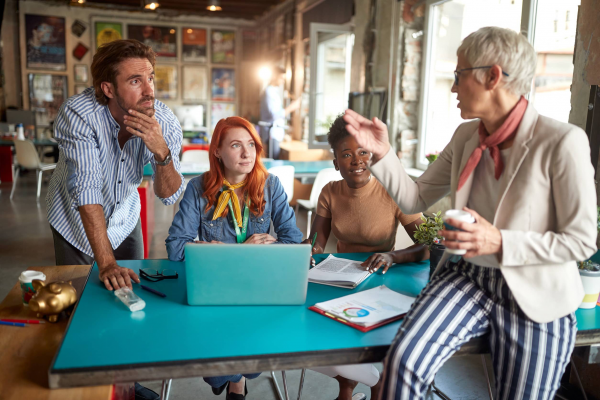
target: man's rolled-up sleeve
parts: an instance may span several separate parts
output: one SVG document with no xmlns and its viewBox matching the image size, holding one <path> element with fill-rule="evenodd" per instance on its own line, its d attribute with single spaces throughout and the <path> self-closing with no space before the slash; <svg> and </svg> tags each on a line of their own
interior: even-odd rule
<svg viewBox="0 0 600 400">
<path fill-rule="evenodd" d="M 84 205 L 95 204 L 103 205 L 102 185 L 103 181 L 99 157 L 98 143 L 94 132 L 85 120 L 65 103 L 60 109 L 55 122 L 54 135 L 58 142 L 60 151 L 65 158 L 67 173 L 67 190 L 72 200 L 71 207 L 76 208 Z"/>
<path fill-rule="evenodd" d="M 172 195 L 166 198 L 158 197 L 164 205 L 173 205 L 177 200 L 185 188 L 185 181 L 181 171 L 181 166 L 179 156 L 182 144 L 182 130 L 180 124 L 172 114 L 172 119 L 166 123 L 161 125 L 165 141 L 171 153 L 173 166 L 178 173 L 179 174 L 180 182 L 178 190 Z M 156 161 L 153 155 L 150 160 L 153 171 L 152 180 L 155 181 L 156 169 Z"/>
</svg>

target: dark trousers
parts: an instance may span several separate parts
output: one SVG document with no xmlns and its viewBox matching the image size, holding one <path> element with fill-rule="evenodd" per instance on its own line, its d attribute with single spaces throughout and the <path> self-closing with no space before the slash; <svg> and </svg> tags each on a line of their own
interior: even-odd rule
<svg viewBox="0 0 600 400">
<path fill-rule="evenodd" d="M 70 243 L 59 233 L 51 226 L 54 242 L 55 257 L 56 265 L 91 265 L 93 262 L 93 258 L 79 250 Z M 114 250 L 114 255 L 116 260 L 132 260 L 144 258 L 144 247 L 140 219 L 129 236 L 120 244 L 118 248 Z"/>
</svg>

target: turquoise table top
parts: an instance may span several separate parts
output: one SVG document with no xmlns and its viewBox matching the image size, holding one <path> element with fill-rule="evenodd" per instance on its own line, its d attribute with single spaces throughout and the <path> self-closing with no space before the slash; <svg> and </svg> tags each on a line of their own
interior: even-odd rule
<svg viewBox="0 0 600 400">
<path fill-rule="evenodd" d="M 328 168 L 332 168 L 333 164 L 331 160 L 317 161 L 299 161 L 277 160 L 270 161 L 262 161 L 267 169 L 272 167 L 286 165 L 292 165 L 295 169 L 295 175 L 301 177 L 316 176 L 317 173 L 323 169 Z M 183 167 L 181 172 L 185 176 L 196 176 L 208 171 L 208 165 L 205 166 L 197 163 L 195 168 Z M 144 166 L 144 176 L 152 176 L 153 172 L 150 163 Z"/>
<path fill-rule="evenodd" d="M 36 139 L 32 141 L 35 146 L 51 146 L 55 147 L 58 146 L 58 142 L 57 142 L 53 140 L 46 139 L 42 139 L 40 140 Z M 0 139 L 0 146 L 14 146 L 14 140 L 6 140 L 2 139 L 1 141 Z"/>
<path fill-rule="evenodd" d="M 308 310 L 307 306 L 384 284 L 393 290 L 415 297 L 427 283 L 429 262 L 404 264 L 391 269 L 385 275 L 375 274 L 353 290 L 309 283 L 306 305 L 299 306 L 187 306 L 184 263 L 161 260 L 142 260 L 138 261 L 118 261 L 121 266 L 128 267 L 137 272 L 141 268 L 175 269 L 179 274 L 179 279 L 153 283 L 142 280 L 143 284 L 165 293 L 167 297 L 163 299 L 134 285 L 134 290 L 147 304 L 143 311 L 132 313 L 109 291 L 99 282 L 97 265 L 92 270 L 51 370 L 51 376 L 71 372 L 109 369 L 120 366 L 166 364 L 208 360 L 222 360 L 294 353 L 310 354 L 314 352 L 353 348 L 388 347 L 397 332 L 400 322 L 395 322 L 367 333 L 362 332 Z M 346 258 L 364 261 L 370 254 L 342 254 Z M 51 380 L 51 386 L 58 387 L 69 385 L 66 380 Z M 318 255 L 316 261 L 321 261 L 325 255 Z"/>
<path fill-rule="evenodd" d="M 359 352 L 380 348 L 379 361 L 395 336 L 401 321 L 364 333 L 308 310 L 308 306 L 384 284 L 393 290 L 415 297 L 427 283 L 429 262 L 401 264 L 390 269 L 385 275 L 375 274 L 353 290 L 309 283 L 306 303 L 302 306 L 188 306 L 186 299 L 186 280 L 184 263 L 164 260 L 119 261 L 118 263 L 137 272 L 140 268 L 175 269 L 179 274 L 179 279 L 153 283 L 142 280 L 143 284 L 165 293 L 167 297 L 161 298 L 134 285 L 134 290 L 147 304 L 143 311 L 132 313 L 109 291 L 99 282 L 97 265 L 91 272 L 50 372 L 50 387 L 66 387 L 142 379 L 190 376 L 209 376 L 206 369 L 201 370 L 202 365 L 220 368 L 219 372 L 209 368 L 215 375 L 237 372 L 250 372 L 297 368 L 301 366 L 340 364 L 339 358 L 322 359 L 317 363 L 310 361 L 319 355 L 338 355 L 356 349 L 343 363 L 373 361 L 374 355 Z M 587 332 L 594 332 L 596 340 L 600 329 L 600 306 L 590 310 L 577 310 L 578 338 Z M 368 253 L 339 254 L 338 256 L 362 261 L 369 257 Z M 295 362 L 274 363 L 280 358 L 291 357 Z M 247 361 L 243 368 L 238 364 L 227 364 L 236 360 Z M 178 366 L 188 366 L 185 373 L 173 368 Z M 315 259 L 319 262 L 327 255 L 316 255 Z M 121 376 L 125 370 L 129 373 L 128 378 Z M 102 375 L 104 370 L 112 372 L 108 375 Z M 161 373 L 155 372 L 164 367 Z"/>
</svg>

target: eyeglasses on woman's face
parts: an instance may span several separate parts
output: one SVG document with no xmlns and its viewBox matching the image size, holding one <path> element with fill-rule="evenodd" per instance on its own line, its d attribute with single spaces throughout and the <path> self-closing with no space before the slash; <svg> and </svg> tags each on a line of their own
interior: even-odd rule
<svg viewBox="0 0 600 400">
<path fill-rule="evenodd" d="M 454 81 L 454 85 L 457 86 L 459 85 L 459 77 L 461 72 L 466 71 L 480 69 L 485 69 L 493 67 L 491 66 L 480 66 L 482 67 L 478 67 L 464 68 L 459 70 L 455 70 L 454 73 L 455 80 Z M 503 71 L 501 73 L 507 77 L 510 75 Z"/>
</svg>

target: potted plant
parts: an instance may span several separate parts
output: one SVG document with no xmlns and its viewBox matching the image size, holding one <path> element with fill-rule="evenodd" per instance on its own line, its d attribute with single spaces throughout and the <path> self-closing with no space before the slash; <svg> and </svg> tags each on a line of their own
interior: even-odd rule
<svg viewBox="0 0 600 400">
<path fill-rule="evenodd" d="M 600 300 L 600 265 L 594 262 L 591 260 L 582 261 L 578 262 L 578 266 L 584 289 L 585 295 L 579 308 L 588 309 L 594 308 Z M 600 234 L 600 206 L 597 209 L 597 230 Z M 597 252 L 592 258 L 596 260 L 599 255 Z"/>
<path fill-rule="evenodd" d="M 441 211 L 439 211 L 432 215 L 422 215 L 421 218 L 423 222 L 422 224 L 418 225 L 417 230 L 414 235 L 418 243 L 425 245 L 428 247 L 430 254 L 430 268 L 429 277 L 431 277 L 437 266 L 444 252 L 445 248 L 441 243 L 442 238 L 438 235 L 438 231 L 443 230 L 443 222 L 441 216 Z"/>
</svg>

